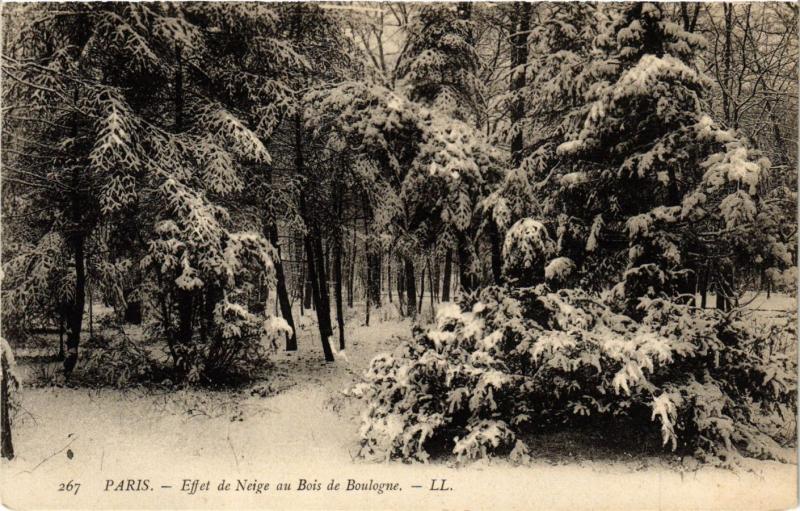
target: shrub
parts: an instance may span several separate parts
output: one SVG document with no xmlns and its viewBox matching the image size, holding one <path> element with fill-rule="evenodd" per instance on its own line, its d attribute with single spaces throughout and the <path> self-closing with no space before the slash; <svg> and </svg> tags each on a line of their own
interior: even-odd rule
<svg viewBox="0 0 800 511">
<path fill-rule="evenodd" d="M 375 358 L 354 392 L 367 402 L 361 425 L 362 456 L 423 460 L 440 448 L 455 454 L 459 461 L 503 454 L 519 460 L 529 450 L 519 434 L 543 428 L 567 428 L 579 425 L 611 426 L 618 432 L 632 427 L 659 436 L 665 448 L 687 453 L 716 464 L 732 464 L 742 455 L 782 459 L 774 427 L 782 414 L 796 411 L 795 359 L 771 348 L 775 333 L 755 327 L 750 317 L 741 312 L 728 315 L 659 299 L 640 300 L 641 322 L 619 313 L 610 298 L 604 300 L 575 289 L 553 290 L 544 284 L 526 288 L 491 287 L 483 290 L 467 311 L 451 304 L 438 310 L 436 326 L 428 331 L 416 330 L 414 338 Z"/>
<path fill-rule="evenodd" d="M 249 312 L 244 306 L 224 299 L 215 307 L 214 318 L 215 328 L 211 329 L 212 334 L 206 338 L 195 336 L 190 344 L 172 344 L 171 348 L 175 353 L 174 357 L 180 378 L 191 384 L 200 383 L 232 383 L 251 379 L 266 366 L 269 358 L 269 346 L 286 333 L 291 333 L 291 329 L 284 319 L 273 315 L 265 320 Z"/>
<path fill-rule="evenodd" d="M 75 377 L 90 385 L 95 386 L 125 387 L 136 384 L 160 382 L 168 377 L 167 371 L 163 363 L 158 361 L 155 357 L 141 342 L 137 342 L 123 332 L 107 330 L 87 340 L 82 347 L 82 351 L 85 355 L 79 371 Z"/>
</svg>

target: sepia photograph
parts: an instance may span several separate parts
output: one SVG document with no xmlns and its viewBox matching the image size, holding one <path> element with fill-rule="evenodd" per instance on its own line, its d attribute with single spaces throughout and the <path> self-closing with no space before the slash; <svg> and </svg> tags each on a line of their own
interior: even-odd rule
<svg viewBox="0 0 800 511">
<path fill-rule="evenodd" d="M 0 504 L 8 509 L 533 510 L 783 510 L 798 506 L 798 2 L 600 2 L 89 1 L 0 3 Z"/>
</svg>

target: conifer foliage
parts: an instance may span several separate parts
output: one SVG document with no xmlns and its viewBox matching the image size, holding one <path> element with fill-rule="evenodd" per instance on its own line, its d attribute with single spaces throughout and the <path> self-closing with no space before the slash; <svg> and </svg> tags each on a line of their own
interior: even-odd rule
<svg viewBox="0 0 800 511">
<path fill-rule="evenodd" d="M 2 338 L 3 356 L 37 338 L 60 353 L 65 377 L 74 385 L 225 385 L 270 376 L 269 352 L 306 350 L 311 336 L 323 364 L 348 364 L 348 350 L 364 349 L 351 326 L 409 318 L 412 337 L 374 359 L 355 393 L 365 400 L 360 432 L 363 456 L 424 460 L 441 449 L 462 460 L 502 454 L 522 462 L 540 433 L 569 427 L 638 434 L 642 442 L 728 466 L 744 455 L 781 459 L 783 417 L 796 413 L 796 330 L 792 322 L 747 313 L 745 293 L 797 292 L 796 149 L 786 142 L 797 130 L 780 116 L 796 110 L 796 32 L 778 13 L 797 13 L 782 6 L 699 8 L 661 3 L 516 2 L 512 3 L 387 3 L 92 2 L 15 4 L 2 9 Z M 2 368 L 4 385 L 14 368 Z"/>
<path fill-rule="evenodd" d="M 782 459 L 778 424 L 796 409 L 796 365 L 791 356 L 772 349 L 795 335 L 790 321 L 783 327 L 760 327 L 743 311 L 705 310 L 695 304 L 701 266 L 718 265 L 720 296 L 731 291 L 722 285 L 731 269 L 714 254 L 733 252 L 739 265 L 756 265 L 765 260 L 789 262 L 766 221 L 773 206 L 762 194 L 772 164 L 737 133 L 712 120 L 708 111 L 711 82 L 696 66 L 705 41 L 670 18 L 664 4 L 537 5 L 538 24 L 528 35 L 529 64 L 511 70 L 525 75 L 526 86 L 514 87 L 505 99 L 512 105 L 531 103 L 527 116 L 512 116 L 507 135 L 512 142 L 511 168 L 482 204 L 506 231 L 502 252 L 503 285 L 485 287 L 479 295 L 440 309 L 435 326 L 373 360 L 364 382 L 353 390 L 367 402 L 361 430 L 363 456 L 426 460 L 431 451 L 445 447 L 460 460 L 498 455 L 524 460 L 534 433 L 592 423 L 596 428 L 643 433 L 643 440 L 717 464 L 732 465 L 743 455 Z M 761 234 L 760 217 L 773 235 Z M 746 248 L 750 239 L 770 241 Z"/>
</svg>

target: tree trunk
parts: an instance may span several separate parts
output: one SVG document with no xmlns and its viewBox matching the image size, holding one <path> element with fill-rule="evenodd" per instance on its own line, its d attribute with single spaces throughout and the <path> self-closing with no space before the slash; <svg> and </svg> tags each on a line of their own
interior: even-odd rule
<svg viewBox="0 0 800 511">
<path fill-rule="evenodd" d="M 460 236 L 458 244 L 459 272 L 459 282 L 462 292 L 469 293 L 475 288 L 474 276 L 473 278 L 471 267 L 471 255 L 467 245 L 467 241 L 464 236 Z"/>
<path fill-rule="evenodd" d="M 510 89 L 514 96 L 511 108 L 511 123 L 517 123 L 525 116 L 525 102 L 523 97 L 516 93 L 525 87 L 526 81 L 525 67 L 528 59 L 528 50 L 527 41 L 530 25 L 531 3 L 526 2 L 515 2 L 514 11 L 515 16 L 513 34 L 511 38 L 511 65 L 514 70 L 511 75 Z M 512 163 L 514 167 L 519 167 L 523 157 L 523 136 L 521 130 L 516 130 L 511 141 L 511 149 Z"/>
<path fill-rule="evenodd" d="M 4 349 L 0 356 L 0 364 L 2 364 L 2 372 L 0 375 L 0 427 L 2 427 L 0 434 L 2 435 L 1 444 L 1 457 L 10 460 L 14 458 L 14 454 L 9 406 L 9 372 L 10 368 L 7 358 L 7 354 Z"/>
<path fill-rule="evenodd" d="M 74 296 L 69 308 L 67 318 L 66 356 L 64 360 L 64 374 L 68 378 L 76 365 L 78 358 L 78 350 L 82 325 L 83 314 L 85 305 L 85 286 L 86 282 L 84 252 L 84 245 L 85 241 L 83 232 L 75 232 L 70 235 L 70 245 L 73 252 L 76 274 Z"/>
<path fill-rule="evenodd" d="M 414 267 L 414 263 L 410 256 L 406 256 L 404 260 L 404 268 L 406 289 L 407 311 L 407 315 L 412 318 L 415 318 L 417 313 L 416 304 L 416 289 Z"/>
<path fill-rule="evenodd" d="M 707 305 L 708 284 L 709 278 L 709 267 L 707 261 L 704 269 L 702 278 L 700 282 L 701 308 L 705 309 Z"/>
<path fill-rule="evenodd" d="M 397 287 L 398 301 L 399 309 L 401 317 L 404 316 L 405 305 L 404 294 L 404 275 L 403 268 L 402 264 L 398 264 L 398 269 L 396 283 L 397 281 Z"/>
<path fill-rule="evenodd" d="M 334 246 L 334 260 L 333 264 L 334 268 L 335 296 L 337 319 L 339 334 L 339 350 L 345 350 L 345 340 L 344 331 L 345 325 L 343 313 L 342 292 L 342 264 L 341 255 L 342 249 L 341 232 L 338 232 L 336 238 Z"/>
<path fill-rule="evenodd" d="M 312 283 L 309 276 L 306 275 L 304 286 L 304 300 L 303 307 L 306 309 L 311 309 L 315 307 L 315 303 L 313 301 L 313 294 L 312 290 L 313 288 Z"/>
<path fill-rule="evenodd" d="M 734 121 L 731 105 L 731 95 L 732 75 L 731 71 L 732 61 L 733 4 L 725 2 L 723 8 L 725 24 L 724 35 L 724 42 L 722 59 L 723 63 L 722 82 L 721 87 L 722 97 L 723 115 L 727 128 L 736 128 Z"/>
<path fill-rule="evenodd" d="M 491 252 L 491 263 L 493 279 L 495 285 L 500 285 L 502 282 L 502 258 L 500 234 L 494 219 L 490 218 L 488 220 L 489 233 Z"/>
<path fill-rule="evenodd" d="M 345 350 L 345 338 L 344 333 L 345 323 L 343 313 L 342 286 L 342 268 L 343 228 L 342 223 L 337 223 L 334 234 L 333 247 L 333 262 L 334 284 L 334 290 L 338 329 L 339 333 L 339 350 Z M 342 219 L 343 207 L 342 203 L 343 193 L 340 185 L 337 189 L 336 193 L 337 213 L 338 218 Z"/>
<path fill-rule="evenodd" d="M 418 307 L 418 313 L 421 314 L 423 304 L 424 300 L 425 282 L 426 267 L 423 265 L 420 277 L 420 291 Z"/>
<path fill-rule="evenodd" d="M 75 268 L 75 288 L 72 302 L 67 305 L 67 327 L 66 354 L 63 364 L 65 377 L 69 378 L 77 362 L 85 300 L 86 279 L 85 270 L 85 257 L 84 253 L 86 233 L 82 217 L 82 199 L 79 194 L 81 174 L 77 166 L 73 166 L 71 174 L 71 222 L 70 229 L 67 235 L 67 242 L 72 251 Z M 78 118 L 76 113 L 73 119 L 71 133 L 74 140 L 78 138 Z M 73 100 L 76 105 L 79 99 L 77 86 L 73 92 Z M 85 28 L 85 19 L 80 17 L 81 29 Z"/>
<path fill-rule="evenodd" d="M 381 305 L 381 274 L 382 258 L 380 253 L 372 253 L 368 255 L 368 262 L 367 271 L 369 272 L 368 283 L 368 288 L 370 301 L 378 309 Z"/>
<path fill-rule="evenodd" d="M 271 221 L 268 227 L 269 239 L 277 253 L 277 259 L 273 261 L 276 275 L 277 296 L 282 316 L 292 330 L 292 333 L 286 335 L 286 351 L 297 351 L 297 340 L 291 308 L 291 304 L 289 299 L 282 259 L 277 226 L 275 222 Z"/>
<path fill-rule="evenodd" d="M 431 286 L 430 284 L 432 304 L 439 301 L 439 283 L 441 271 L 441 267 L 437 256 L 434 256 L 432 260 L 431 273 Z"/>
<path fill-rule="evenodd" d="M 328 337 L 333 335 L 330 311 L 330 299 L 328 277 L 325 262 L 326 256 L 324 252 L 321 238 L 321 234 L 318 228 L 314 229 L 313 245 L 317 267 L 317 277 L 319 284 L 320 300 L 317 305 L 317 315 L 324 323 Z"/>
<path fill-rule="evenodd" d="M 448 248 L 445 255 L 444 271 L 441 298 L 442 302 L 449 302 L 450 300 L 451 277 L 452 271 L 452 250 Z"/>
<path fill-rule="evenodd" d="M 324 322 L 324 316 L 320 312 L 323 308 L 321 301 L 321 292 L 317 272 L 318 266 L 315 261 L 315 252 L 309 235 L 305 235 L 305 245 L 308 269 L 309 280 L 311 285 L 312 292 L 311 292 L 317 313 L 318 320 L 318 324 L 325 360 L 330 362 L 334 360 L 333 353 L 330 346 L 328 328 Z"/>
<path fill-rule="evenodd" d="M 330 307 L 327 297 L 327 283 L 325 275 L 322 245 L 318 226 L 312 221 L 306 206 L 304 195 L 301 191 L 299 202 L 301 216 L 310 228 L 304 239 L 307 260 L 308 272 L 314 302 L 325 360 L 329 362 L 335 361 L 328 338 L 332 335 L 332 328 L 330 318 Z M 299 114 L 295 116 L 294 157 L 295 170 L 298 175 L 305 175 L 304 159 L 302 151 L 303 143 L 303 124 Z"/>
<path fill-rule="evenodd" d="M 729 275 L 727 269 L 722 268 L 718 272 L 718 276 L 716 286 L 716 301 L 715 305 L 717 309 L 726 312 L 730 310 L 731 306 L 729 298 L 730 294 L 729 287 Z"/>
<path fill-rule="evenodd" d="M 88 310 L 89 332 L 89 338 L 91 339 L 94 337 L 93 332 L 93 294 L 90 286 L 88 293 Z"/>
<path fill-rule="evenodd" d="M 392 276 L 391 255 L 387 259 L 387 290 L 389 303 L 391 304 L 393 300 L 392 295 Z"/>
<path fill-rule="evenodd" d="M 353 224 L 353 233 L 349 265 L 347 291 L 348 289 L 348 307 L 352 309 L 353 308 L 354 290 L 355 264 L 357 252 L 356 226 Z"/>
<path fill-rule="evenodd" d="M 58 360 L 63 361 L 65 357 L 64 345 L 65 323 L 65 314 L 63 308 L 64 306 L 62 305 L 59 311 L 59 347 Z"/>
<path fill-rule="evenodd" d="M 368 223 L 368 219 L 370 211 L 366 196 L 365 196 L 362 202 L 363 215 L 364 237 L 365 287 L 364 293 L 365 299 L 365 325 L 369 327 L 370 317 L 371 293 L 372 286 L 371 281 L 372 274 L 370 270 L 370 249 Z"/>
<path fill-rule="evenodd" d="M 434 278 L 434 274 L 433 267 L 430 257 L 427 262 L 428 268 L 429 281 L 430 297 L 430 302 L 431 318 L 434 319 L 435 314 L 434 301 L 434 297 L 436 288 L 438 283 L 435 283 Z"/>
</svg>

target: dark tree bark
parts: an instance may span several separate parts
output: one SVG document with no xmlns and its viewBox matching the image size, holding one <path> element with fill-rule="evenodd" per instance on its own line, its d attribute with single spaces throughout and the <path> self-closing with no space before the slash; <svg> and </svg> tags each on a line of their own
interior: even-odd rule
<svg viewBox="0 0 800 511">
<path fill-rule="evenodd" d="M 488 222 L 488 229 L 491 251 L 491 265 L 494 284 L 499 285 L 502 283 L 502 254 L 501 249 L 502 243 L 498 229 L 494 219 L 490 218 L 486 221 Z"/>
<path fill-rule="evenodd" d="M 306 309 L 312 309 L 315 305 L 313 301 L 312 283 L 308 275 L 306 275 L 304 285 L 303 284 L 304 292 L 304 296 L 303 307 Z"/>
<path fill-rule="evenodd" d="M 370 270 L 370 246 L 369 239 L 368 218 L 370 215 L 370 208 L 365 195 L 362 203 L 363 207 L 364 242 L 365 279 L 365 325 L 369 327 L 370 317 L 371 296 L 372 282 L 371 284 L 372 273 Z"/>
<path fill-rule="evenodd" d="M 0 358 L 0 364 L 2 364 L 2 373 L 0 376 L 0 427 L 2 427 L 1 436 L 2 434 L 1 445 L 1 457 L 8 459 L 13 459 L 15 455 L 13 447 L 11 424 L 9 409 L 9 365 L 6 352 L 4 350 Z"/>
<path fill-rule="evenodd" d="M 381 305 L 381 274 L 382 258 L 380 253 L 370 253 L 368 256 L 368 262 L 367 271 L 369 272 L 368 283 L 368 289 L 370 301 L 378 309 Z"/>
<path fill-rule="evenodd" d="M 467 246 L 468 241 L 466 240 L 464 236 L 460 236 L 457 253 L 459 261 L 459 284 L 463 292 L 470 292 L 475 288 L 476 284 L 474 276 L 472 274 L 471 266 L 472 261 L 471 254 Z"/>
<path fill-rule="evenodd" d="M 722 268 L 718 271 L 715 289 L 716 294 L 715 307 L 721 311 L 726 312 L 730 310 L 731 306 L 729 298 L 731 290 L 729 271 L 726 269 Z"/>
<path fill-rule="evenodd" d="M 510 90 L 512 94 L 524 88 L 526 75 L 524 69 L 528 59 L 528 49 L 527 40 L 530 27 L 531 3 L 527 2 L 514 2 L 514 14 L 515 18 L 511 40 L 511 67 L 516 70 L 511 74 Z M 521 130 L 516 130 L 511 142 L 511 153 L 513 165 L 519 167 L 523 156 L 523 138 Z M 525 114 L 525 100 L 519 95 L 514 96 L 511 108 L 511 122 L 515 123 L 521 120 Z"/>
<path fill-rule="evenodd" d="M 701 296 L 701 308 L 705 309 L 707 305 L 707 299 L 709 276 L 709 266 L 707 261 L 706 263 L 703 272 L 699 287 L 699 291 Z"/>
<path fill-rule="evenodd" d="M 530 28 L 531 2 L 515 2 L 513 25 L 511 40 L 511 66 L 514 71 L 511 74 L 509 87 L 512 97 L 510 116 L 511 123 L 515 125 L 525 117 L 525 100 L 519 92 L 526 86 L 526 68 L 528 60 L 528 45 L 527 40 Z M 497 285 L 502 284 L 502 237 L 494 220 L 491 216 L 487 219 L 493 281 Z M 522 130 L 517 128 L 512 138 L 510 149 L 513 167 L 520 167 L 524 154 L 524 142 Z M 468 279 L 462 270 L 460 278 L 462 289 L 469 291 L 475 288 L 477 284 L 471 274 Z M 462 253 L 459 249 L 459 263 L 465 269 Z"/>
<path fill-rule="evenodd" d="M 288 292 L 282 259 L 277 226 L 274 221 L 271 221 L 267 228 L 270 242 L 275 248 L 278 256 L 274 262 L 276 278 L 277 295 L 282 317 L 292 329 L 292 333 L 286 335 L 286 351 L 297 351 L 297 340 Z"/>
<path fill-rule="evenodd" d="M 347 295 L 348 307 L 353 309 L 354 292 L 355 270 L 355 264 L 357 252 L 356 226 L 353 225 L 353 233 L 350 256 L 350 260 L 348 266 L 349 269 L 348 274 Z"/>
<path fill-rule="evenodd" d="M 691 33 L 694 32 L 698 18 L 701 5 L 699 3 L 691 4 L 683 1 L 680 5 L 681 14 L 684 30 Z M 694 10 L 690 13 L 689 9 L 694 6 Z"/>
<path fill-rule="evenodd" d="M 407 315 L 412 318 L 415 318 L 417 313 L 416 302 L 416 288 L 414 268 L 414 263 L 410 256 L 406 256 L 404 260 L 404 269 L 406 289 L 407 311 Z"/>
<path fill-rule="evenodd" d="M 393 301 L 392 294 L 392 276 L 391 255 L 387 259 L 387 288 L 388 298 L 390 305 Z"/>
<path fill-rule="evenodd" d="M 338 223 L 335 230 L 333 250 L 334 291 L 337 319 L 337 323 L 339 334 L 339 350 L 345 350 L 345 337 L 344 332 L 345 324 L 343 312 L 342 285 L 342 248 L 343 244 L 342 235 L 342 224 Z M 338 218 L 342 218 L 342 199 L 343 193 L 340 187 L 336 195 L 337 202 Z"/>
<path fill-rule="evenodd" d="M 61 309 L 59 311 L 59 347 L 58 360 L 63 361 L 65 357 L 64 343 L 65 325 L 65 317 L 64 306 L 61 306 Z"/>
<path fill-rule="evenodd" d="M 431 282 L 430 280 L 431 297 L 432 303 L 438 302 L 439 298 L 439 282 L 441 270 L 438 257 L 434 257 L 431 261 Z"/>
<path fill-rule="evenodd" d="M 194 298 L 192 292 L 180 288 L 176 290 L 175 297 L 178 309 L 178 329 L 176 333 L 176 340 L 179 344 L 186 345 L 190 344 L 192 340 L 193 328 L 193 320 Z M 176 70 L 174 86 L 175 86 L 175 132 L 178 133 L 183 129 L 183 111 L 184 107 L 183 90 L 183 82 L 182 59 L 181 49 L 176 45 Z M 186 367 L 180 367 L 179 370 L 183 371 Z"/>
<path fill-rule="evenodd" d="M 300 212 L 309 229 L 304 238 L 308 271 L 308 278 L 311 284 L 312 297 L 316 311 L 321 339 L 325 360 L 331 362 L 334 358 L 329 341 L 332 331 L 326 279 L 325 272 L 324 256 L 319 228 L 311 218 L 307 209 L 304 194 L 302 191 L 299 200 Z M 305 166 L 302 149 L 303 145 L 303 126 L 301 118 L 298 114 L 295 118 L 294 157 L 295 170 L 300 175 L 305 175 Z"/>
<path fill-rule="evenodd" d="M 404 294 L 404 286 L 405 284 L 403 267 L 402 264 L 398 264 L 398 270 L 396 282 L 397 282 L 397 289 L 399 310 L 401 316 L 404 316 L 405 305 Z"/>
<path fill-rule="evenodd" d="M 342 265 L 341 254 L 342 250 L 341 243 L 341 237 L 339 236 L 334 247 L 334 273 L 335 297 L 337 318 L 337 322 L 339 333 L 339 350 L 345 350 L 345 340 L 344 331 L 345 325 L 343 313 L 342 286 Z"/>
<path fill-rule="evenodd" d="M 333 354 L 329 342 L 328 326 L 324 324 L 324 315 L 320 315 L 320 312 L 323 308 L 321 304 L 321 295 L 319 281 L 317 275 L 317 265 L 315 261 L 315 252 L 309 235 L 305 235 L 305 245 L 309 279 L 311 284 L 313 300 L 317 311 L 318 319 L 318 324 L 325 360 L 330 361 L 334 360 Z"/>
<path fill-rule="evenodd" d="M 325 262 L 326 255 L 323 250 L 320 230 L 315 226 L 313 240 L 313 247 L 315 251 L 315 258 L 317 266 L 317 277 L 319 284 L 320 300 L 317 305 L 317 315 L 321 322 L 324 323 L 328 337 L 333 335 L 330 311 L 330 305 L 329 282 Z"/>
<path fill-rule="evenodd" d="M 420 290 L 418 306 L 418 313 L 421 314 L 424 300 L 425 282 L 426 267 L 423 265 L 420 277 Z"/>
<path fill-rule="evenodd" d="M 449 302 L 450 300 L 451 277 L 452 273 L 452 250 L 448 248 L 445 254 L 444 273 L 443 277 L 442 290 L 441 298 L 443 302 Z"/>
<path fill-rule="evenodd" d="M 435 313 L 434 304 L 434 299 L 435 291 L 437 286 L 434 280 L 434 275 L 433 266 L 430 258 L 427 262 L 429 279 L 430 299 L 431 318 L 434 318 Z"/>
<path fill-rule="evenodd" d="M 65 377 L 69 377 L 77 363 L 83 315 L 85 304 L 86 281 L 85 262 L 85 241 L 86 235 L 82 221 L 81 199 L 78 192 L 80 185 L 80 172 L 76 166 L 72 172 L 72 182 L 73 188 L 71 206 L 71 227 L 67 237 L 69 246 L 72 252 L 75 269 L 75 286 L 73 299 L 67 309 L 67 325 L 66 356 L 63 364 Z M 77 120 L 73 128 L 73 134 L 77 137 Z"/>
</svg>

